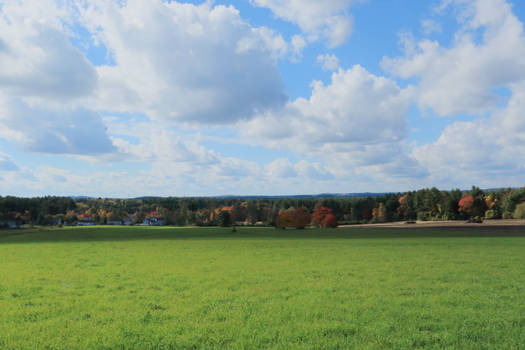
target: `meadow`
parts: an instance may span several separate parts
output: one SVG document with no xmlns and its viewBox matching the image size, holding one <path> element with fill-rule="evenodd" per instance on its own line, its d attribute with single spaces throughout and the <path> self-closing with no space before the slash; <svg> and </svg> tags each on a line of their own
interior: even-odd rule
<svg viewBox="0 0 525 350">
<path fill-rule="evenodd" d="M 40 230 L 0 231 L 0 349 L 521 349 L 525 348 L 525 231 L 469 230 L 351 228 L 296 230 L 279 230 L 272 228 L 239 228 L 235 233 L 227 228 L 84 227 Z"/>
</svg>

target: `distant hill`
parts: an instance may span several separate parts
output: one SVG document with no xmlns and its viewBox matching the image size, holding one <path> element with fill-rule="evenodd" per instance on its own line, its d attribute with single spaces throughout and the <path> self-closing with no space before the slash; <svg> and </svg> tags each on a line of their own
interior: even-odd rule
<svg viewBox="0 0 525 350">
<path fill-rule="evenodd" d="M 308 198 L 339 198 L 362 197 L 376 197 L 384 195 L 390 192 L 375 193 L 369 192 L 363 192 L 361 193 L 327 193 L 315 194 L 293 195 L 277 195 L 273 196 L 263 195 L 258 195 L 238 196 L 234 195 L 214 196 L 209 198 L 228 198 L 251 199 L 282 199 L 289 198 L 293 199 Z"/>
<path fill-rule="evenodd" d="M 309 198 L 344 198 L 367 197 L 379 197 L 393 192 L 362 192 L 358 193 L 330 193 L 312 194 L 290 195 L 229 195 L 207 196 L 143 196 L 131 198 L 104 198 L 107 199 L 127 199 L 138 200 L 151 199 L 174 198 L 215 198 L 228 199 L 232 198 L 241 199 L 284 199 L 288 198 L 292 199 Z M 73 199 L 90 199 L 97 198 L 99 197 L 81 196 L 69 196 Z"/>
<path fill-rule="evenodd" d="M 309 198 L 344 198 L 367 197 L 375 197 L 382 196 L 392 192 L 380 192 L 376 193 L 370 192 L 362 192 L 360 193 L 330 193 L 312 194 L 290 195 L 235 195 L 231 194 L 227 195 L 209 196 L 191 196 L 179 197 L 182 198 L 215 198 L 228 199 L 232 198 L 241 199 L 283 199 L 288 198 L 292 199 Z M 169 198 L 170 197 L 175 198 L 178 196 L 170 196 L 166 197 L 158 196 L 140 196 L 142 197 L 129 198 L 136 200 Z M 89 198 L 87 197 L 71 197 L 74 198 Z"/>
</svg>

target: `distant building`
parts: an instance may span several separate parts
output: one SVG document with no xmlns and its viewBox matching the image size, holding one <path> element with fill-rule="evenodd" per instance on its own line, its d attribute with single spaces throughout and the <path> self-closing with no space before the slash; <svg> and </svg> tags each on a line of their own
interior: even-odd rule
<svg viewBox="0 0 525 350">
<path fill-rule="evenodd" d="M 0 228 L 4 227 L 7 228 L 11 229 L 15 229 L 19 227 L 19 223 L 15 220 L 7 220 L 3 221 L 0 221 Z"/>
<path fill-rule="evenodd" d="M 123 225 L 123 221 L 121 220 L 109 220 L 108 222 L 107 220 L 107 225 Z"/>
<path fill-rule="evenodd" d="M 161 226 L 165 225 L 165 220 L 160 218 L 150 216 L 144 219 L 142 225 L 149 226 Z"/>
<path fill-rule="evenodd" d="M 94 221 L 93 218 L 89 217 L 85 217 L 80 219 L 79 219 L 77 223 L 78 226 L 89 226 L 94 225 Z"/>
</svg>

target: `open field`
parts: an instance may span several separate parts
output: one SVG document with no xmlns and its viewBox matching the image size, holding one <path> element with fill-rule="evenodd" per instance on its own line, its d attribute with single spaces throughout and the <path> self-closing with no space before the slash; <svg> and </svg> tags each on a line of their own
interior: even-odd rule
<svg viewBox="0 0 525 350">
<path fill-rule="evenodd" d="M 511 230 L 487 229 L 461 229 L 348 228 L 327 230 L 278 230 L 270 228 L 239 228 L 237 233 L 219 228 L 84 227 L 41 231 L 0 231 L 0 349 L 202 349 L 227 348 L 248 349 L 263 348 L 334 349 L 338 348 L 373 349 L 427 348 L 432 349 L 523 349 L 525 345 L 525 230 L 519 227 Z"/>
</svg>

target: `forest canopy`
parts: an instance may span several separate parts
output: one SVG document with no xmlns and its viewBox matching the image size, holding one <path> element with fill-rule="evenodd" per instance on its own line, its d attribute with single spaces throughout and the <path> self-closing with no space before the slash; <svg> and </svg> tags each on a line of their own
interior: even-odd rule
<svg viewBox="0 0 525 350">
<path fill-rule="evenodd" d="M 374 223 L 411 220 L 429 221 L 434 220 L 501 219 L 524 218 L 525 188 L 513 189 L 482 190 L 476 186 L 467 191 L 455 190 L 443 191 L 436 188 L 424 189 L 402 193 L 388 193 L 375 196 L 317 198 L 319 197 L 265 198 L 175 197 L 128 199 L 78 198 L 52 196 L 32 198 L 22 198 L 10 196 L 0 197 L 0 226 L 17 225 L 65 225 L 98 224 L 129 225 L 137 224 L 150 225 L 189 225 L 208 226 L 219 225 L 223 226 L 236 225 L 271 225 L 281 227 L 294 227 L 303 228 L 310 225 L 322 227 L 332 227 L 341 224 Z"/>
</svg>

